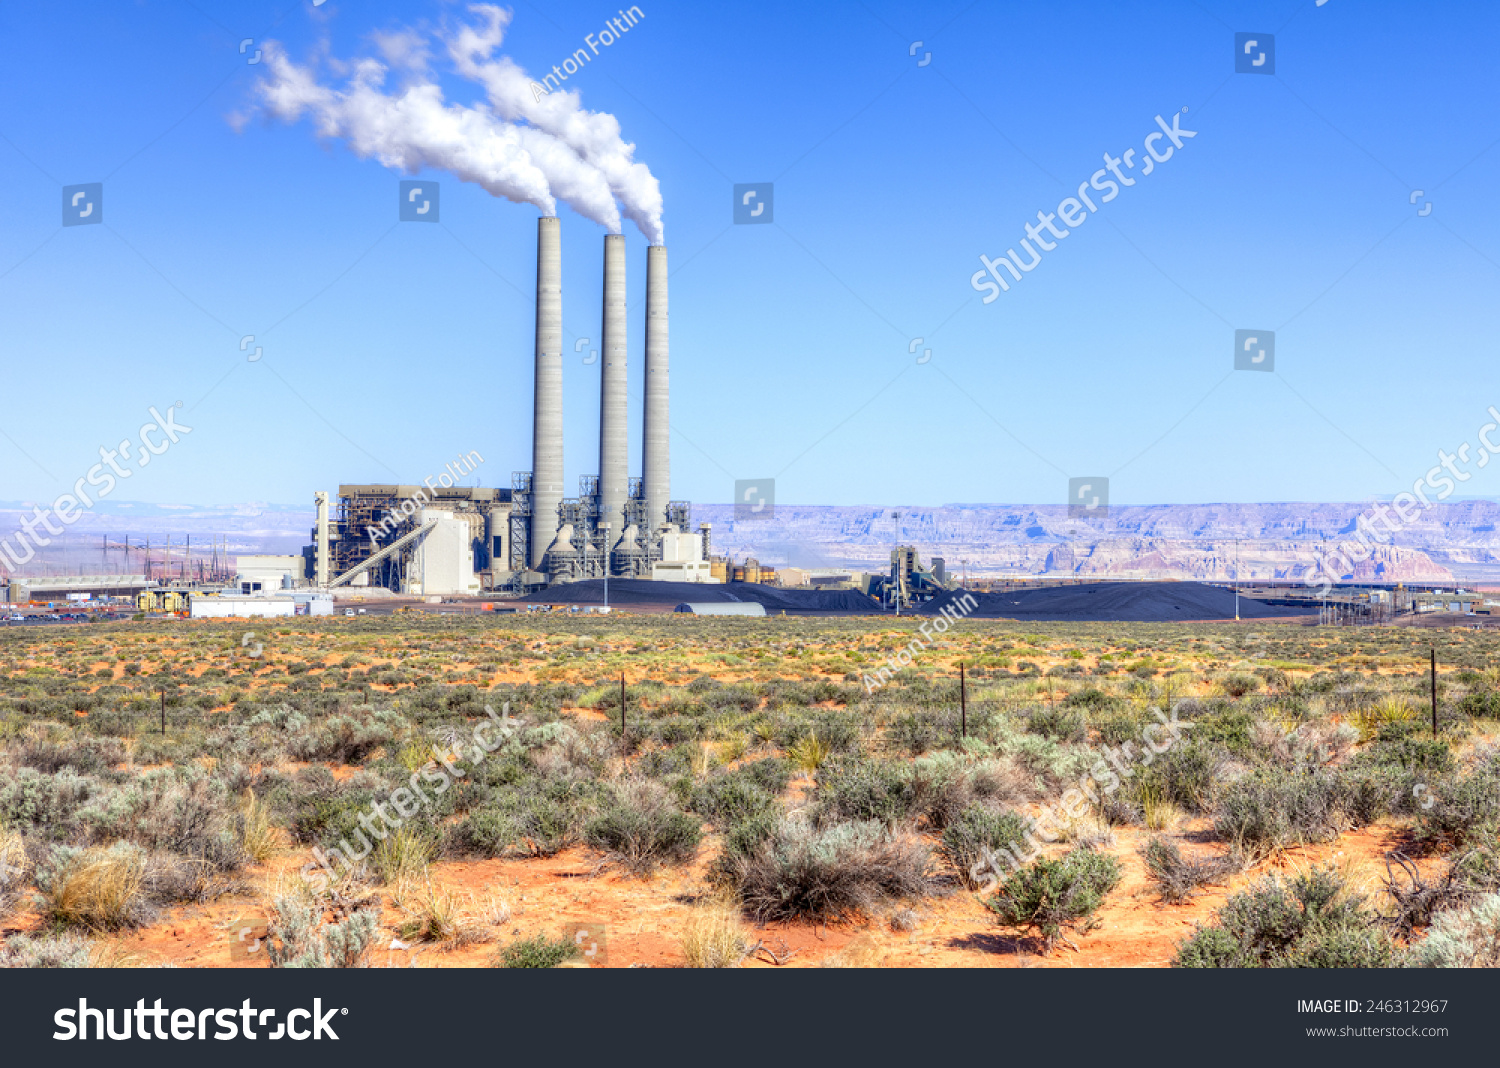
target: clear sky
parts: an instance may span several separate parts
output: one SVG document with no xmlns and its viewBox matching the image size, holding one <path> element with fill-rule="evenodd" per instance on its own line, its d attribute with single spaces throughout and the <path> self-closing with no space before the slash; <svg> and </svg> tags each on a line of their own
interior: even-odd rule
<svg viewBox="0 0 1500 1068">
<path fill-rule="evenodd" d="M 782 503 L 1064 502 L 1069 476 L 1111 476 L 1114 503 L 1352 500 L 1397 492 L 1478 431 L 1499 399 L 1500 223 L 1492 190 L 1500 156 L 1499 4 L 1475 1 L 1271 0 L 712 4 L 648 0 L 639 24 L 568 80 L 588 109 L 610 112 L 661 184 L 670 254 L 674 497 L 727 502 L 735 478 L 775 477 Z M 97 0 L 70 4 L 0 4 L 0 500 L 51 500 L 98 462 L 99 447 L 136 434 L 153 404 L 194 429 L 115 496 L 151 502 L 310 502 L 313 490 L 356 481 L 420 481 L 460 452 L 480 451 L 482 483 L 503 485 L 530 461 L 535 210 L 435 171 L 406 176 L 318 136 L 310 122 L 233 121 L 252 110 L 267 65 L 248 62 L 271 39 L 295 58 L 377 56 L 376 36 L 454 26 L 471 18 L 463 4 L 366 0 Z M 602 228 L 562 206 L 568 485 L 597 468 L 598 347 Z M 1086 218 L 1030 272 L 987 305 L 969 279 L 1027 235 L 1024 229 L 1126 149 L 1136 150 L 1134 185 Z M 572 1 L 518 5 L 502 51 L 538 77 L 597 35 L 617 6 Z M 645 238 L 629 224 L 633 472 L 638 472 Z M 441 224 L 397 223 L 397 182 L 412 176 L 441 182 Z M 103 225 L 59 226 L 63 185 L 104 182 Z M 773 224 L 733 225 L 733 184 L 774 182 Z M 1235 330 L 1275 331 L 1275 372 L 1234 371 Z M 1274 75 L 1235 72 L 1235 33 L 1275 34 Z M 1145 176 L 1143 142 L 1160 116 L 1197 134 Z M 483 102 L 437 53 L 432 65 L 449 102 Z M 1464 494 L 1500 494 L 1499 463 L 1475 473 Z"/>
</svg>

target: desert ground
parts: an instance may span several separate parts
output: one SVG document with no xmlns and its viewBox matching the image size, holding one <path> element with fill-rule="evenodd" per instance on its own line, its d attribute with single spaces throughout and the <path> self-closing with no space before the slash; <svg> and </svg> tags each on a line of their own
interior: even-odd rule
<svg viewBox="0 0 1500 1068">
<path fill-rule="evenodd" d="M 350 619 L 137 622 L 0 630 L 0 964 L 12 967 L 811 967 L 1386 967 L 1484 964 L 1482 934 L 1500 919 L 1500 676 L 1496 630 L 1308 627 L 1298 622 L 1027 624 L 993 619 L 393 616 Z M 1428 658 L 1438 662 L 1435 731 Z"/>
</svg>

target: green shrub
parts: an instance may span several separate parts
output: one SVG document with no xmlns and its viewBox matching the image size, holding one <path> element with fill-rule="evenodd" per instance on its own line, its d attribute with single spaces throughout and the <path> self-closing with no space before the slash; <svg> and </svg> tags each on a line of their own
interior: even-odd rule
<svg viewBox="0 0 1500 1068">
<path fill-rule="evenodd" d="M 915 818 L 920 814 L 910 769 L 905 765 L 893 762 L 866 760 L 845 760 L 826 766 L 818 773 L 818 820 L 826 823 L 844 820 L 875 821 L 892 824 Z"/>
<path fill-rule="evenodd" d="M 789 750 L 796 744 L 809 736 L 814 735 L 835 754 L 851 754 L 860 750 L 861 728 L 859 719 L 848 712 L 823 711 L 816 713 L 784 717 L 779 726 L 775 740 L 782 749 Z"/>
<path fill-rule="evenodd" d="M 1423 968 L 1500 968 L 1500 894 L 1489 894 L 1465 908 L 1439 913 L 1425 938 L 1411 947 L 1400 962 L 1406 967 Z"/>
<path fill-rule="evenodd" d="M 1193 734 L 1194 741 L 1203 744 L 1215 744 L 1239 755 L 1250 757 L 1258 755 L 1252 739 L 1252 733 L 1258 717 L 1254 710 L 1225 703 L 1220 703 L 1199 716 L 1193 718 L 1194 727 Z M 1185 706 L 1190 703 L 1185 701 L 1181 704 Z"/>
<path fill-rule="evenodd" d="M 1061 704 L 1064 708 L 1079 708 L 1093 714 L 1109 710 L 1115 710 L 1123 707 L 1123 700 L 1117 696 L 1109 694 L 1095 687 L 1088 687 L 1065 696 Z"/>
<path fill-rule="evenodd" d="M 942 851 L 955 870 L 961 882 L 970 890 L 978 889 L 982 881 L 975 878 L 974 872 L 977 865 L 1005 849 L 1023 849 L 1029 822 L 1015 812 L 1000 810 L 984 804 L 975 804 L 965 809 L 944 828 L 942 835 Z"/>
<path fill-rule="evenodd" d="M 1367 766 L 1387 771 L 1393 769 L 1437 775 L 1445 774 L 1451 771 L 1454 765 L 1453 753 L 1448 741 L 1410 733 L 1402 733 L 1395 737 L 1381 738 L 1363 747 L 1350 762 L 1350 766 L 1359 767 Z"/>
<path fill-rule="evenodd" d="M 372 944 L 379 926 L 378 910 L 360 908 L 338 923 L 324 923 L 321 903 L 315 905 L 289 896 L 274 899 L 265 946 L 270 967 L 302 969 L 323 968 L 356 968 L 366 966 L 366 955 Z"/>
<path fill-rule="evenodd" d="M 1098 732 L 1100 742 L 1109 746 L 1116 746 L 1139 738 L 1146 721 L 1140 715 L 1128 710 L 1108 710 L 1095 713 L 1091 712 L 1088 719 L 1089 725 Z"/>
<path fill-rule="evenodd" d="M 487 801 L 471 811 L 447 831 L 446 842 L 449 849 L 460 854 L 496 857 L 517 853 L 534 857 L 551 856 L 579 842 L 582 824 L 588 819 L 593 807 L 591 800 L 569 791 L 566 784 L 559 783 L 541 787 L 534 782 L 526 789 L 509 788 L 494 792 Z"/>
<path fill-rule="evenodd" d="M 494 964 L 499 967 L 516 968 L 552 969 L 577 956 L 579 952 L 574 940 L 564 937 L 552 939 L 543 933 L 531 937 L 517 940 L 502 948 L 498 954 Z"/>
<path fill-rule="evenodd" d="M 747 775 L 736 773 L 728 773 L 710 778 L 693 790 L 688 808 L 720 825 L 727 825 L 742 822 L 778 806 L 777 800 Z"/>
<path fill-rule="evenodd" d="M 70 768 L 64 768 L 54 774 L 46 775 L 32 768 L 18 768 L 9 781 L 0 781 L 0 822 L 12 827 L 26 826 L 31 832 L 55 839 L 66 838 L 75 815 L 85 804 L 109 791 L 98 780 L 78 774 Z"/>
<path fill-rule="evenodd" d="M 1016 872 L 1000 886 L 995 896 L 985 903 L 1004 926 L 1040 935 L 1048 952 L 1058 939 L 1071 942 L 1063 932 L 1069 928 L 1081 930 L 1091 929 L 1093 915 L 1109 892 L 1118 885 L 1121 875 L 1119 863 L 1113 856 L 1087 849 L 1075 849 L 1059 859 L 1042 858 Z"/>
<path fill-rule="evenodd" d="M 1086 734 L 1086 716 L 1082 708 L 1069 706 L 1066 701 L 1061 705 L 1050 708 L 1043 707 L 1033 710 L 1028 719 L 1028 731 L 1059 742 L 1073 742 L 1082 741 Z"/>
<path fill-rule="evenodd" d="M 1176 844 L 1161 836 L 1153 836 L 1139 850 L 1148 873 L 1162 900 L 1174 904 L 1186 901 L 1196 889 L 1219 880 L 1233 868 L 1233 862 L 1227 858 L 1196 859 L 1184 857 Z"/>
<path fill-rule="evenodd" d="M 1237 674 L 1230 674 L 1218 682 L 1220 686 L 1230 697 L 1239 698 L 1259 690 L 1261 686 L 1261 679 L 1253 675 Z"/>
<path fill-rule="evenodd" d="M 0 951 L 0 968 L 42 969 L 47 968 L 87 968 L 90 963 L 91 942 L 76 932 L 33 934 L 17 934 L 9 937 Z"/>
<path fill-rule="evenodd" d="M 1212 806 L 1218 787 L 1218 777 L 1224 761 L 1223 753 L 1206 744 L 1186 740 L 1157 755 L 1149 765 L 1139 762 L 1130 767 L 1134 773 L 1127 790 L 1137 801 L 1148 795 L 1159 801 L 1165 801 L 1194 812 L 1204 812 Z"/>
<path fill-rule="evenodd" d="M 1329 841 L 1351 825 L 1352 819 L 1348 811 L 1348 792 L 1343 781 L 1332 772 L 1319 772 L 1314 774 L 1294 775 L 1258 773 L 1231 784 L 1223 791 L 1215 818 L 1215 833 L 1234 846 L 1255 853 L 1273 852 L 1294 844 Z"/>
<path fill-rule="evenodd" d="M 1447 842 L 1459 847 L 1493 842 L 1500 824 L 1500 774 L 1487 769 L 1467 774 L 1449 776 L 1434 781 L 1415 810 L 1418 822 L 1415 832 L 1418 841 L 1427 844 Z M 1431 805 L 1423 808 L 1430 799 Z"/>
<path fill-rule="evenodd" d="M 1500 719 L 1500 691 L 1490 689 L 1468 694 L 1459 700 L 1457 707 L 1459 712 L 1475 718 Z"/>
<path fill-rule="evenodd" d="M 1392 959 L 1393 945 L 1388 935 L 1379 927 L 1379 917 L 1364 908 L 1364 898 L 1350 893 L 1342 876 L 1331 869 L 1318 869 L 1294 877 L 1288 885 L 1273 875 L 1231 897 L 1218 914 L 1213 925 L 1199 928 L 1179 946 L 1173 962 L 1175 967 L 1307 967 L 1326 968 L 1387 967 Z"/>
<path fill-rule="evenodd" d="M 680 864 L 692 860 L 702 836 L 700 820 L 677 810 L 665 788 L 650 780 L 639 780 L 617 787 L 613 798 L 587 826 L 584 835 L 585 842 L 635 872 L 646 872 L 663 863 Z"/>
<path fill-rule="evenodd" d="M 928 849 L 912 837 L 891 831 L 876 820 L 815 827 L 802 818 L 790 817 L 778 821 L 757 843 L 737 845 L 721 872 L 748 911 L 762 921 L 801 919 L 825 922 L 859 917 L 888 900 L 923 896 L 930 891 Z"/>
<path fill-rule="evenodd" d="M 721 855 L 716 865 L 715 877 L 721 882 L 731 873 L 735 862 L 754 853 L 761 845 L 774 834 L 783 817 L 777 810 L 767 810 L 730 826 L 725 832 Z"/>
<path fill-rule="evenodd" d="M 902 713 L 887 728 L 886 737 L 888 742 L 913 756 L 919 756 L 929 751 L 954 742 L 954 733 L 938 716 Z"/>
<path fill-rule="evenodd" d="M 1231 932 L 1220 926 L 1198 927 L 1195 933 L 1179 945 L 1172 966 L 1182 968 L 1247 968 L 1259 966 L 1259 959 Z"/>
<path fill-rule="evenodd" d="M 779 797 L 786 789 L 793 775 L 793 767 L 790 761 L 781 757 L 770 757 L 747 763 L 736 769 L 737 773 L 746 777 L 774 797 Z"/>
</svg>

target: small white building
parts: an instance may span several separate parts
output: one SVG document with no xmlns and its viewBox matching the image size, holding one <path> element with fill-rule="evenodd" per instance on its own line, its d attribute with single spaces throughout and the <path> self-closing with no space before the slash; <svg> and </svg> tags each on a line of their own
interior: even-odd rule
<svg viewBox="0 0 1500 1068">
<path fill-rule="evenodd" d="M 673 528 L 666 528 L 662 534 L 662 559 L 653 563 L 651 576 L 653 580 L 705 583 L 717 583 L 712 574 L 712 564 L 702 558 L 702 538 L 699 534 L 680 532 Z"/>
<path fill-rule="evenodd" d="M 304 579 L 305 559 L 300 555 L 243 555 L 236 557 L 236 583 L 243 594 L 274 591 L 292 587 Z"/>
<path fill-rule="evenodd" d="M 303 616 L 330 616 L 334 613 L 331 594 L 308 591 L 299 591 L 281 596 L 221 594 L 215 595 L 194 594 L 190 597 L 189 610 L 190 618 L 269 618 Z"/>
</svg>

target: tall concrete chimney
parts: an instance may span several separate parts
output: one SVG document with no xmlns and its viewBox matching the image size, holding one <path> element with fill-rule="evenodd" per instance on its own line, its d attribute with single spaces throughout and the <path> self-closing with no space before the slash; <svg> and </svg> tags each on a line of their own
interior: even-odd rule
<svg viewBox="0 0 1500 1068">
<path fill-rule="evenodd" d="M 643 492 L 646 503 L 646 527 L 643 534 L 652 535 L 666 522 L 666 511 L 670 498 L 668 294 L 668 272 L 667 249 L 663 246 L 651 246 L 648 250 L 645 352 L 645 386 L 642 470 L 643 474 Z"/>
<path fill-rule="evenodd" d="M 613 536 L 617 538 L 624 532 L 624 504 L 628 494 L 627 326 L 626 303 L 626 253 L 624 236 L 611 234 L 604 237 L 604 260 L 599 472 L 600 524 L 608 523 Z M 613 546 L 604 545 L 606 553 Z"/>
<path fill-rule="evenodd" d="M 316 517 L 316 546 L 314 582 L 319 589 L 327 588 L 330 578 L 330 539 L 329 516 L 329 495 L 327 491 L 315 491 Z"/>
<path fill-rule="evenodd" d="M 559 526 L 557 510 L 564 495 L 562 397 L 560 228 L 557 217 L 541 217 L 538 226 L 533 462 L 532 467 L 532 512 L 529 552 L 531 568 L 538 570 Z"/>
</svg>

